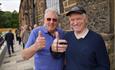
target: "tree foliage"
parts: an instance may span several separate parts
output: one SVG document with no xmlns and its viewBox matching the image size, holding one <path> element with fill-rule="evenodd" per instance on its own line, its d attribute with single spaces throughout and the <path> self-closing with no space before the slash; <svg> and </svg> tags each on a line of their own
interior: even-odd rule
<svg viewBox="0 0 115 70">
<path fill-rule="evenodd" d="M 0 11 L 0 28 L 17 28 L 19 25 L 19 21 L 18 17 L 19 13 L 18 13 L 14 10 L 13 12 L 5 11 L 7 12 Z"/>
</svg>

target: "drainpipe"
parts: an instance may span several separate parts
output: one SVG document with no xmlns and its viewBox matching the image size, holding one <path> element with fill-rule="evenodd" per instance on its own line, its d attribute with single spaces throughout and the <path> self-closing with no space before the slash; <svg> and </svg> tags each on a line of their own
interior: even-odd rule
<svg viewBox="0 0 115 70">
<path fill-rule="evenodd" d="M 32 29 L 35 23 L 35 0 L 32 0 L 32 8 L 33 6 L 32 11 Z"/>
</svg>

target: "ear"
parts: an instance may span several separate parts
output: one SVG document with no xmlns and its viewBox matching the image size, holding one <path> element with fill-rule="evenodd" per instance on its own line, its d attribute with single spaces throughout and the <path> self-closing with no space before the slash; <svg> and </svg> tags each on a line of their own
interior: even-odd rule
<svg viewBox="0 0 115 70">
<path fill-rule="evenodd" d="M 85 21 L 86 25 L 88 25 L 89 19 L 88 15 L 85 15 Z"/>
</svg>

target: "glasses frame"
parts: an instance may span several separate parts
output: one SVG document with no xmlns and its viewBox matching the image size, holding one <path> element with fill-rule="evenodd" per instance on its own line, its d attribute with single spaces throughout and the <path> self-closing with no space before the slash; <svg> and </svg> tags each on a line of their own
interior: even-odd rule
<svg viewBox="0 0 115 70">
<path fill-rule="evenodd" d="M 53 22 L 57 22 L 57 19 L 55 18 L 46 18 L 47 21 L 51 21 L 52 19 Z"/>
</svg>

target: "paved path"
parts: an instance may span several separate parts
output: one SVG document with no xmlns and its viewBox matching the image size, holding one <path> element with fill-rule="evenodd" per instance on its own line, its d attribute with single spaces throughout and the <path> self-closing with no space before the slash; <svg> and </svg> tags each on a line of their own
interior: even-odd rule
<svg viewBox="0 0 115 70">
<path fill-rule="evenodd" d="M 11 55 L 13 56 L 11 57 L 10 58 L 8 54 L 7 51 L 1 66 L 0 69 L 1 70 L 33 70 L 34 68 L 33 58 L 32 58 L 29 60 L 24 61 L 21 56 L 22 47 L 21 46 L 17 44 L 17 41 L 14 46 L 15 53 Z M 114 64 L 111 65 L 111 70 L 115 70 L 115 64 Z M 113 62 L 114 63 L 115 61 L 115 59 L 112 59 L 111 62 L 112 63 Z M 113 58 L 114 53 L 113 55 L 112 53 L 112 58 Z"/>
<path fill-rule="evenodd" d="M 8 54 L 7 51 L 1 66 L 0 69 L 1 70 L 33 70 L 34 67 L 33 58 L 30 59 L 25 61 L 25 60 L 22 59 L 21 55 L 22 47 L 21 46 L 17 44 L 17 41 L 14 46 L 15 53 L 12 54 L 12 58 L 11 56 L 10 58 Z"/>
</svg>

